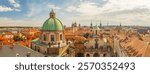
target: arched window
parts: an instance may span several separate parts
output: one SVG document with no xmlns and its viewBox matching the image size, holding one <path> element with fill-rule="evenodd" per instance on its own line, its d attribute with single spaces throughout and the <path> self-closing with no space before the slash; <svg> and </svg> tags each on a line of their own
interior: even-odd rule
<svg viewBox="0 0 150 74">
<path fill-rule="evenodd" d="M 98 53 L 94 53 L 93 57 L 99 57 L 99 54 Z"/>
<path fill-rule="evenodd" d="M 43 40 L 46 41 L 46 35 L 43 35 Z"/>
<path fill-rule="evenodd" d="M 64 39 L 62 38 L 62 34 L 60 34 L 60 40 Z"/>
<path fill-rule="evenodd" d="M 96 31 L 96 36 L 98 33 L 96 29 Z"/>
<path fill-rule="evenodd" d="M 105 53 L 104 52 L 103 57 L 106 57 L 108 55 Z"/>
<path fill-rule="evenodd" d="M 77 52 L 76 57 L 84 57 L 84 54 L 82 53 L 78 53 Z"/>
<path fill-rule="evenodd" d="M 51 41 L 54 41 L 54 35 L 51 35 Z"/>
<path fill-rule="evenodd" d="M 86 54 L 86 57 L 90 57 L 90 54 Z"/>
</svg>

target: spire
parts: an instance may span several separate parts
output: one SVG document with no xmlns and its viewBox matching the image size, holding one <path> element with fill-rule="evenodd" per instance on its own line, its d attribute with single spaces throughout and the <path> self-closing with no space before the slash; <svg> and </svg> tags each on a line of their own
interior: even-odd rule
<svg viewBox="0 0 150 74">
<path fill-rule="evenodd" d="M 77 27 L 77 24 L 75 20 L 74 27 Z"/>
<path fill-rule="evenodd" d="M 79 29 L 81 25 L 79 22 Z"/>
<path fill-rule="evenodd" d="M 100 28 L 102 28 L 102 24 L 100 19 Z"/>
<path fill-rule="evenodd" d="M 52 9 L 51 13 L 54 13 L 54 10 Z"/>
<path fill-rule="evenodd" d="M 90 28 L 94 27 L 93 26 L 92 23 L 92 19 L 91 21 L 91 25 Z"/>
<path fill-rule="evenodd" d="M 76 24 L 76 20 L 74 23 Z"/>
<path fill-rule="evenodd" d="M 52 10 L 50 13 L 50 18 L 55 18 L 55 13 L 53 9 Z"/>
<path fill-rule="evenodd" d="M 71 26 L 73 27 L 73 21 Z"/>
<path fill-rule="evenodd" d="M 120 28 L 122 26 L 121 22 L 120 24 Z"/>
</svg>

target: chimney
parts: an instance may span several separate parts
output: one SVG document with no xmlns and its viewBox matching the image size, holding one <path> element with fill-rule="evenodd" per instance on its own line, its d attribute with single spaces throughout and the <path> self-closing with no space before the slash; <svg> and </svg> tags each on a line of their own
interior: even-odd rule
<svg viewBox="0 0 150 74">
<path fill-rule="evenodd" d="M 19 53 L 16 53 L 16 57 L 19 57 Z"/>
<path fill-rule="evenodd" d="M 27 52 L 26 56 L 29 57 L 31 56 L 31 52 Z"/>
</svg>

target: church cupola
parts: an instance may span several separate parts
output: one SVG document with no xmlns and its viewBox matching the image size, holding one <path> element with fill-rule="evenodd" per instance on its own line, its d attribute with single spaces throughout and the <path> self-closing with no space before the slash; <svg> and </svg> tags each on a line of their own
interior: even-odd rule
<svg viewBox="0 0 150 74">
<path fill-rule="evenodd" d="M 55 18 L 55 13 L 52 8 L 52 11 L 50 13 L 50 18 Z"/>
</svg>

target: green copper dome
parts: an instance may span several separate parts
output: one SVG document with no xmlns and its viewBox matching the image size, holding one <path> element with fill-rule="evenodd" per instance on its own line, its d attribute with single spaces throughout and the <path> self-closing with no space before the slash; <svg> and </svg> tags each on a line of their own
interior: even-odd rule
<svg viewBox="0 0 150 74">
<path fill-rule="evenodd" d="M 59 30 L 63 30 L 63 25 L 59 19 L 55 18 L 55 14 L 53 10 L 50 12 L 50 18 L 49 18 L 45 21 L 43 25 L 42 30 L 51 31 Z"/>
<path fill-rule="evenodd" d="M 63 26 L 60 20 L 56 18 L 51 18 L 47 19 L 43 25 L 42 30 L 63 30 Z"/>
</svg>

